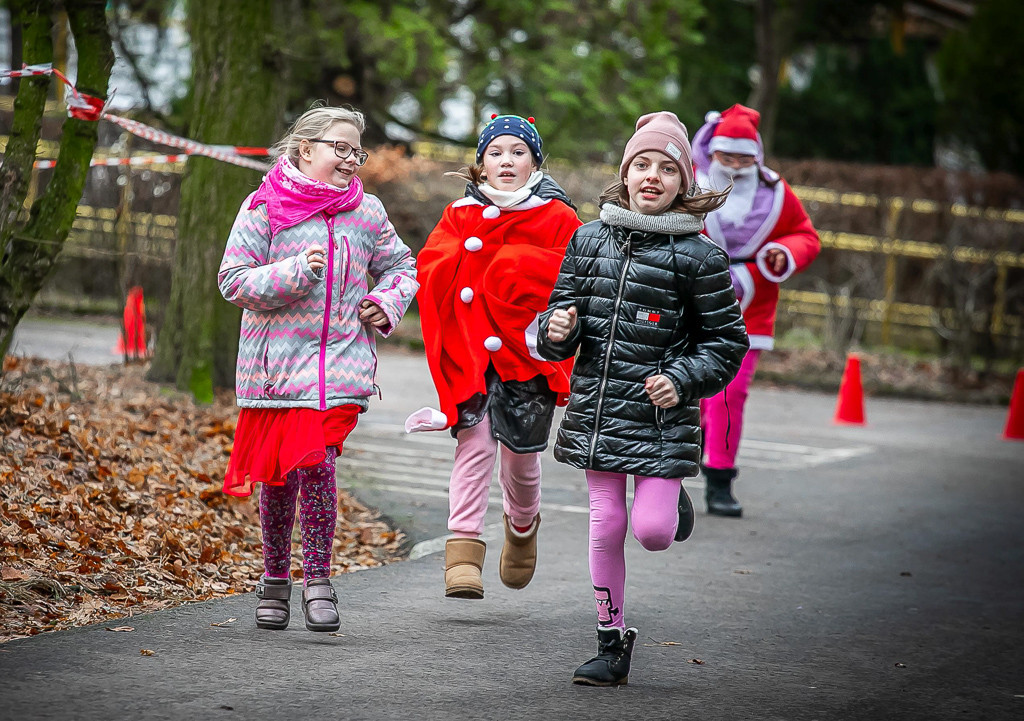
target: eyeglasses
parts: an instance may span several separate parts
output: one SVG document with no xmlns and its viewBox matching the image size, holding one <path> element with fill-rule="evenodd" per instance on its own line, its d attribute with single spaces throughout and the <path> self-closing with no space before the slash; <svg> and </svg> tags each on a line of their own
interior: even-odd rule
<svg viewBox="0 0 1024 721">
<path fill-rule="evenodd" d="M 355 152 L 356 162 L 359 166 L 364 165 L 368 158 L 368 153 L 361 149 L 357 149 L 344 141 L 336 140 L 312 139 L 306 139 L 310 141 L 308 142 L 329 144 L 333 145 L 334 151 L 336 156 L 341 159 L 347 159 Z"/>
</svg>

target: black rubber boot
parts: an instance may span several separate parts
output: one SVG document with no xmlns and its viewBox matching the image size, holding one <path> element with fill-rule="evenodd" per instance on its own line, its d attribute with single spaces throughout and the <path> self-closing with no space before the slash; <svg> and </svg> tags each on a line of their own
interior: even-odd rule
<svg viewBox="0 0 1024 721">
<path fill-rule="evenodd" d="M 732 484 L 738 473 L 736 468 L 718 469 L 702 466 L 702 471 L 706 480 L 706 492 L 705 496 L 708 514 L 732 517 L 742 517 L 742 508 L 732 493 Z"/>
<path fill-rule="evenodd" d="M 598 655 L 576 669 L 572 681 L 576 684 L 596 686 L 614 686 L 627 684 L 632 652 L 637 635 L 637 629 L 630 628 L 623 631 L 617 628 L 599 628 L 597 629 L 598 637 Z"/>
<path fill-rule="evenodd" d="M 695 514 L 693 505 L 684 487 L 680 485 L 678 504 L 678 526 L 674 539 L 677 543 L 683 541 L 690 537 L 694 528 Z"/>
</svg>

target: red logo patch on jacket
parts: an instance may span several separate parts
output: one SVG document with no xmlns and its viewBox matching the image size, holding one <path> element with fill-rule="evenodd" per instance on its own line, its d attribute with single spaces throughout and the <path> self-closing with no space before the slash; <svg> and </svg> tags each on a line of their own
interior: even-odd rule
<svg viewBox="0 0 1024 721">
<path fill-rule="evenodd" d="M 661 314 L 652 310 L 646 309 L 638 309 L 636 316 L 636 321 L 639 323 L 644 323 L 654 325 L 658 325 L 661 319 Z"/>
</svg>

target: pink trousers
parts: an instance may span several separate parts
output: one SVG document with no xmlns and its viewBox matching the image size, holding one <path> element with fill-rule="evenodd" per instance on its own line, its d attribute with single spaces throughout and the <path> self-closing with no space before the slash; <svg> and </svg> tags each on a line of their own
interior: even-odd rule
<svg viewBox="0 0 1024 721">
<path fill-rule="evenodd" d="M 477 425 L 458 431 L 454 463 L 449 486 L 449 499 L 450 511 L 448 527 L 456 537 L 478 538 L 483 529 L 493 471 L 500 452 L 499 482 L 502 490 L 504 510 L 514 525 L 522 527 L 531 524 L 539 509 L 541 465 L 539 453 L 516 454 L 498 443 L 492 435 L 490 421 L 487 416 Z"/>
<path fill-rule="evenodd" d="M 605 627 L 625 628 L 624 612 L 625 555 L 624 546 L 627 530 L 627 479 L 625 474 L 601 472 L 587 470 L 586 475 L 590 499 L 589 544 L 589 562 L 597 609 L 598 625 Z M 672 544 L 678 524 L 678 502 L 681 479 L 666 479 L 654 477 L 634 476 L 634 497 L 630 517 L 634 536 L 645 549 L 653 551 L 665 550 Z"/>
<path fill-rule="evenodd" d="M 742 432 L 744 408 L 761 350 L 752 350 L 747 351 L 736 376 L 723 392 L 701 401 L 701 423 L 704 439 L 704 464 L 709 467 L 719 469 L 734 468 Z"/>
</svg>

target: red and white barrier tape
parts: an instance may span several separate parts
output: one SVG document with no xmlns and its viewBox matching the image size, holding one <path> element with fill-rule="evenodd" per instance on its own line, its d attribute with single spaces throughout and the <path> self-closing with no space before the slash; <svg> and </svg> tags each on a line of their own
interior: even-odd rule
<svg viewBox="0 0 1024 721">
<path fill-rule="evenodd" d="M 209 145 L 171 134 L 136 121 L 107 113 L 103 113 L 100 117 L 123 128 L 136 136 L 161 144 L 182 149 L 189 155 L 201 155 L 244 167 L 265 171 L 270 170 L 267 164 L 241 156 L 239 150 L 249 155 L 268 154 L 268 149 L 237 146 Z"/>
<path fill-rule="evenodd" d="M 185 161 L 189 156 L 185 154 L 171 155 L 136 156 L 120 158 L 93 158 L 90 162 L 90 167 L 103 166 L 126 166 L 176 163 Z M 37 169 L 49 169 L 55 167 L 57 160 L 48 159 L 34 162 L 33 167 Z"/>
<path fill-rule="evenodd" d="M 28 77 L 46 75 L 56 75 L 70 90 L 71 94 L 67 99 L 68 113 L 71 117 L 89 121 L 97 121 L 101 118 L 118 125 L 133 134 L 156 143 L 183 149 L 187 155 L 201 155 L 240 166 L 266 172 L 270 169 L 270 165 L 241 156 L 260 155 L 269 155 L 268 149 L 248 146 L 210 145 L 174 135 L 139 122 L 104 112 L 105 101 L 77 90 L 64 74 L 48 64 L 25 65 L 19 70 L 0 71 L 0 77 Z M 54 161 L 40 161 L 34 167 L 49 168 Z M 109 164 L 114 165 L 123 164 L 119 162 L 91 163 L 91 165 Z"/>
</svg>

